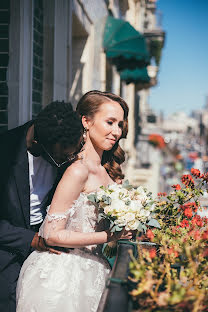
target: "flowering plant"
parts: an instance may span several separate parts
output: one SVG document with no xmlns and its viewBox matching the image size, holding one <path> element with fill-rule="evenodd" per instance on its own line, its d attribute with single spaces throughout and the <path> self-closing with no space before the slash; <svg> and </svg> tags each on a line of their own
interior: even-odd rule
<svg viewBox="0 0 208 312">
<path fill-rule="evenodd" d="M 139 259 L 132 258 L 130 265 L 130 279 L 134 284 L 131 294 L 133 300 L 138 311 L 159 312 L 159 311 L 196 312 L 203 312 L 208 311 L 208 227 L 208 219 L 196 213 L 201 210 L 201 197 L 205 191 L 205 187 L 208 181 L 208 174 L 202 174 L 196 169 L 191 169 L 191 175 L 183 175 L 181 180 L 183 185 L 178 184 L 173 186 L 173 190 L 170 194 L 160 193 L 156 205 L 156 214 L 161 215 L 159 220 L 161 229 L 148 230 L 147 235 L 151 242 L 157 245 L 149 250 L 141 250 L 139 247 Z"/>
<path fill-rule="evenodd" d="M 149 143 L 156 147 L 160 149 L 163 149 L 165 147 L 165 143 L 164 139 L 161 135 L 157 134 L 150 134 L 148 138 Z"/>
<path fill-rule="evenodd" d="M 89 195 L 88 197 L 89 201 L 93 202 L 97 206 L 99 215 L 98 218 L 98 222 L 102 219 L 109 221 L 110 232 L 118 232 L 124 229 L 128 231 L 133 230 L 142 231 L 146 231 L 147 225 L 156 227 L 160 226 L 158 222 L 154 217 L 154 212 L 155 206 L 154 201 L 152 198 L 152 194 L 147 192 L 147 190 L 141 186 L 135 189 L 130 185 L 128 181 L 124 181 L 123 185 L 118 184 L 114 184 L 107 187 L 100 187 L 100 191 Z M 106 255 L 110 256 L 110 248 L 106 248 Z M 109 252 L 107 255 L 107 249 Z"/>
</svg>

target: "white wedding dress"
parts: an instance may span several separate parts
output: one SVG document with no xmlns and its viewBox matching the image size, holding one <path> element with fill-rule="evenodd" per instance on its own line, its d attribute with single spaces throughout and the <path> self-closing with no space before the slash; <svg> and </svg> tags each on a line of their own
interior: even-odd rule
<svg viewBox="0 0 208 312">
<path fill-rule="evenodd" d="M 110 269 L 107 261 L 102 254 L 102 245 L 83 247 L 69 250 L 69 253 L 62 253 L 58 255 L 47 252 L 41 252 L 35 251 L 26 259 L 21 270 L 17 287 L 17 312 L 50 312 L 54 311 L 69 312 L 96 312 Z M 85 193 L 81 193 L 79 197 L 71 208 L 65 214 L 52 214 L 48 213 L 43 224 L 40 229 L 40 235 L 46 238 L 50 235 L 50 231 L 60 227 L 64 228 L 65 235 L 70 235 L 70 231 L 85 232 L 92 232 L 103 230 L 98 228 L 97 215 L 95 206 L 89 202 Z"/>
</svg>

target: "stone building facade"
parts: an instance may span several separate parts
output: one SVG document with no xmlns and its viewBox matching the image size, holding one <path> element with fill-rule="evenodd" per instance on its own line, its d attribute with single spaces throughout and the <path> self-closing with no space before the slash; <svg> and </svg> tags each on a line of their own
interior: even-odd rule
<svg viewBox="0 0 208 312">
<path fill-rule="evenodd" d="M 0 5 L 0 132 L 20 125 L 36 116 L 43 106 L 54 100 L 60 100 L 71 101 L 74 107 L 82 94 L 92 89 L 107 90 L 122 96 L 129 105 L 129 132 L 127 140 L 123 141 L 122 145 L 126 152 L 127 158 L 124 168 L 127 177 L 132 183 L 137 184 L 141 182 L 139 177 L 144 176 L 138 169 L 141 165 L 138 157 L 137 144 L 141 129 L 145 129 L 149 112 L 148 101 L 149 90 L 157 81 L 158 63 L 154 61 L 154 46 L 151 46 L 152 42 L 164 39 L 162 30 L 156 27 L 156 0 L 34 0 L 1 0 Z M 131 82 L 121 79 L 121 74 L 111 60 L 106 56 L 106 52 L 103 46 L 103 38 L 108 16 L 127 22 L 146 39 L 150 54 L 150 62 L 147 68 L 150 79 L 149 83 Z"/>
</svg>

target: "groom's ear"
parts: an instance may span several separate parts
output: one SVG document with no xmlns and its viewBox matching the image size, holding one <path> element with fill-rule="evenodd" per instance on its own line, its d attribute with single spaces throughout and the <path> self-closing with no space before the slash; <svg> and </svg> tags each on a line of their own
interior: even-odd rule
<svg viewBox="0 0 208 312">
<path fill-rule="evenodd" d="M 34 138 L 32 141 L 32 148 L 36 150 L 37 150 L 41 149 L 41 145 L 38 140 Z"/>
</svg>

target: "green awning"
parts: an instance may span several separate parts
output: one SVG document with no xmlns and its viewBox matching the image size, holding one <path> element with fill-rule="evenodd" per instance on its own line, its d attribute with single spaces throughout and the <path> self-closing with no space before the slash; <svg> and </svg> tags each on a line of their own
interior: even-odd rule
<svg viewBox="0 0 208 312">
<path fill-rule="evenodd" d="M 105 26 L 103 43 L 104 49 L 106 53 L 107 58 L 110 58 L 119 70 L 127 68 L 143 67 L 149 64 L 150 58 L 147 48 L 145 40 L 142 34 L 139 33 L 130 23 L 120 19 L 117 19 L 111 16 L 108 16 Z"/>
<path fill-rule="evenodd" d="M 132 83 L 148 83 L 150 80 L 150 78 L 148 74 L 147 69 L 146 67 L 142 68 L 137 68 L 133 70 L 131 70 L 127 69 L 120 72 L 120 74 L 121 80 L 125 81 L 127 84 Z"/>
</svg>

